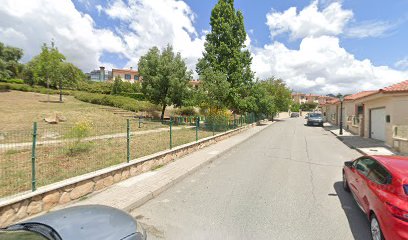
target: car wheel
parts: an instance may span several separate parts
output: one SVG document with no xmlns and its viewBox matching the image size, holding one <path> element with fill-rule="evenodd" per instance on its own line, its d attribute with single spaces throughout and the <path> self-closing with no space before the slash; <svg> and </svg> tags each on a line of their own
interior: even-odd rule
<svg viewBox="0 0 408 240">
<path fill-rule="evenodd" d="M 384 240 L 384 237 L 382 233 L 380 225 L 374 213 L 371 215 L 370 228 L 371 232 L 371 236 L 372 240 Z"/>
<path fill-rule="evenodd" d="M 343 188 L 346 192 L 350 192 L 350 190 L 346 177 L 344 171 L 343 174 Z"/>
</svg>

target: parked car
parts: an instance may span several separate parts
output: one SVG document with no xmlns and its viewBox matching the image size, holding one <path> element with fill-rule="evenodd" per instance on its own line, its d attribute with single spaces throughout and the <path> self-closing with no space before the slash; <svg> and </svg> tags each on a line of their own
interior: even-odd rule
<svg viewBox="0 0 408 240">
<path fill-rule="evenodd" d="M 299 117 L 300 113 L 299 115 L 299 112 L 292 112 L 290 116 L 292 118 Z"/>
<path fill-rule="evenodd" d="M 307 121 L 307 125 L 310 126 L 323 126 L 323 118 L 322 114 L 318 113 L 309 113 L 308 116 Z"/>
<path fill-rule="evenodd" d="M 352 161 L 345 162 L 343 170 L 343 186 L 346 191 L 350 191 L 357 204 L 366 215 L 370 222 L 370 227 L 372 239 L 377 240 L 404 240 L 408 239 L 408 157 L 394 156 L 364 156 Z"/>
<path fill-rule="evenodd" d="M 120 210 L 111 207 L 99 205 L 85 205 L 81 206 L 72 207 L 56 211 L 19 223 L 0 229 L 0 239 L 19 239 L 52 240 L 77 240 L 81 239 L 94 240 L 106 239 L 119 240 L 146 240 L 146 234 L 139 223 L 138 223 L 128 214 Z"/>
</svg>

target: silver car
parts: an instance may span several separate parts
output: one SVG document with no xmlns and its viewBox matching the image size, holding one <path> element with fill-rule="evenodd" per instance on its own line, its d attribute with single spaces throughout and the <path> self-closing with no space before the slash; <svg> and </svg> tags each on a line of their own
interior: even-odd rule
<svg viewBox="0 0 408 240">
<path fill-rule="evenodd" d="M 310 126 L 319 126 L 323 127 L 323 118 L 322 114 L 318 113 L 309 113 L 308 116 L 307 121 L 307 125 Z"/>
<path fill-rule="evenodd" d="M 146 240 L 146 234 L 140 225 L 128 214 L 120 210 L 111 207 L 99 205 L 85 205 L 81 206 L 72 207 L 56 211 L 19 223 L 0 229 L 0 239 L 9 240 L 13 239 L 36 240 L 78 240 L 82 239 L 91 240 Z"/>
</svg>

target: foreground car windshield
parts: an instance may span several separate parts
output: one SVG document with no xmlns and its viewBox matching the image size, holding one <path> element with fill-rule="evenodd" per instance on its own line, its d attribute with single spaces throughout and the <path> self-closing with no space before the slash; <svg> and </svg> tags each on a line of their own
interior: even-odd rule
<svg viewBox="0 0 408 240">
<path fill-rule="evenodd" d="M 3 240 L 49 240 L 38 233 L 22 230 L 18 231 L 0 231 L 0 239 Z"/>
</svg>

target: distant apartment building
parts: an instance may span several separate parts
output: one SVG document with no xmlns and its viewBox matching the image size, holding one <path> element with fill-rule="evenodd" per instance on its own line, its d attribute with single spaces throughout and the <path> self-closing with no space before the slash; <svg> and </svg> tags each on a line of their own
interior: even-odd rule
<svg viewBox="0 0 408 240">
<path fill-rule="evenodd" d="M 324 96 L 312 94 L 296 93 L 292 93 L 292 100 L 296 103 L 302 104 L 305 103 L 311 103 L 322 104 L 332 99 L 332 98 L 328 96 Z"/>
<path fill-rule="evenodd" d="M 137 70 L 133 70 L 132 67 L 129 69 L 112 69 L 112 78 L 113 80 L 117 77 L 119 76 L 122 80 L 123 81 L 127 81 L 133 83 L 141 80 L 141 78 L 138 71 Z"/>
<path fill-rule="evenodd" d="M 90 80 L 99 82 L 103 82 L 109 80 L 112 73 L 111 71 L 105 70 L 105 68 L 101 66 L 99 70 L 94 70 L 87 74 Z"/>
</svg>

